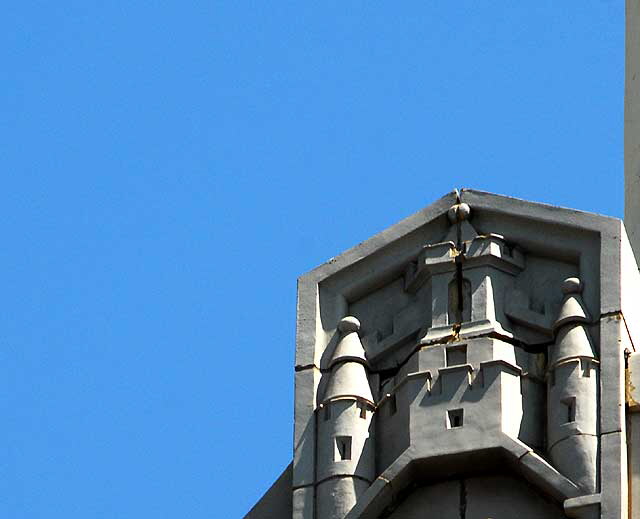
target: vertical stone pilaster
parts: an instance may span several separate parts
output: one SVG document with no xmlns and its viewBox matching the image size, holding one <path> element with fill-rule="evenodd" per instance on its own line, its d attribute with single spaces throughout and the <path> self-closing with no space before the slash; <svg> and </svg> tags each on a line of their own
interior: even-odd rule
<svg viewBox="0 0 640 519">
<path fill-rule="evenodd" d="M 638 74 L 640 70 L 640 0 L 626 0 L 626 62 L 625 85 L 624 142 L 625 194 L 625 224 L 636 258 L 640 258 L 640 78 Z"/>
</svg>

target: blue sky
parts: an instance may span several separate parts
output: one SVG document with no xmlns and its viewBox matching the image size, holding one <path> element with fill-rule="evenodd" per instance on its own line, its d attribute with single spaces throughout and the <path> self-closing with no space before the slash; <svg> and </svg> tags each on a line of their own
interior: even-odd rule
<svg viewBox="0 0 640 519">
<path fill-rule="evenodd" d="M 0 409 L 3 423 L 0 432 L 0 516 L 11 518 L 242 518 L 291 458 L 296 277 L 414 212 L 455 187 L 469 187 L 621 217 L 623 213 L 623 112 L 624 38 L 623 2 L 602 0 L 513 2 L 439 1 L 392 3 L 350 2 L 17 2 L 3 7 L 0 35 L 0 169 L 4 183 L 0 193 Z"/>
</svg>

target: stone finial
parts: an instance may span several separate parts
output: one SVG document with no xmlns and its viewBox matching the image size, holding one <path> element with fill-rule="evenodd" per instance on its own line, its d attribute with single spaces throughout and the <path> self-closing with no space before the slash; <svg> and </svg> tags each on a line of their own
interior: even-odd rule
<svg viewBox="0 0 640 519">
<path fill-rule="evenodd" d="M 353 332 L 358 332 L 361 326 L 359 321 L 356 317 L 350 316 L 345 316 L 338 324 L 338 329 L 341 333 L 345 334 Z"/>
<path fill-rule="evenodd" d="M 589 322 L 589 316 L 581 296 L 583 288 L 583 284 L 579 278 L 575 277 L 571 277 L 564 280 L 562 284 L 561 289 L 564 295 L 564 299 L 558 316 L 553 326 L 555 332 L 562 326 L 569 323 L 585 323 Z"/>
<path fill-rule="evenodd" d="M 364 365 L 368 365 L 364 349 L 361 341 L 357 333 L 360 329 L 360 322 L 355 316 L 346 316 L 338 322 L 338 327 L 341 337 L 334 351 L 330 364 L 332 366 L 340 362 L 350 361 L 362 363 Z"/>
<path fill-rule="evenodd" d="M 553 366 L 563 360 L 578 356 L 595 358 L 594 349 L 588 332 L 585 325 L 589 324 L 589 315 L 580 294 L 583 287 L 581 280 L 575 276 L 564 280 L 561 288 L 565 296 L 559 314 L 553 326 L 555 337 L 555 345 L 549 349 L 549 365 Z"/>
<path fill-rule="evenodd" d="M 462 248 L 462 242 L 469 242 L 476 238 L 478 234 L 469 221 L 471 213 L 471 209 L 469 205 L 465 203 L 459 202 L 450 207 L 447 212 L 447 216 L 451 226 L 442 242 L 453 242 L 457 247 Z"/>
<path fill-rule="evenodd" d="M 453 224 L 467 220 L 470 217 L 471 209 L 469 205 L 465 203 L 459 203 L 454 205 L 449 209 L 447 214 L 449 221 Z"/>
<path fill-rule="evenodd" d="M 563 281 L 561 289 L 563 294 L 567 295 L 570 294 L 578 294 L 582 293 L 583 285 L 580 279 L 576 277 L 569 277 Z"/>
<path fill-rule="evenodd" d="M 339 322 L 338 329 L 342 335 L 335 349 L 330 363 L 331 373 L 323 400 L 326 401 L 340 397 L 352 396 L 373 402 L 373 398 L 367 377 L 367 370 L 368 364 L 363 346 L 357 333 L 361 327 L 358 319 L 352 316 L 346 316 Z"/>
</svg>

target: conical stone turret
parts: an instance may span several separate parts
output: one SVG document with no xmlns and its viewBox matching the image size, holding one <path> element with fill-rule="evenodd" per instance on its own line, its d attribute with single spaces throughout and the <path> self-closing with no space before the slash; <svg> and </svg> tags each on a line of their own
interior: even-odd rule
<svg viewBox="0 0 640 519">
<path fill-rule="evenodd" d="M 375 477 L 374 429 L 373 424 L 375 405 L 367 374 L 368 365 L 363 347 L 358 334 L 360 323 L 355 317 L 346 317 L 340 321 L 338 328 L 341 337 L 331 360 L 329 379 L 317 413 L 318 437 L 317 489 L 316 494 L 318 517 L 329 519 L 343 519 Z"/>
<path fill-rule="evenodd" d="M 589 333 L 586 327 L 589 317 L 581 296 L 582 284 L 578 278 L 567 278 L 562 287 L 564 298 L 559 315 L 553 327 L 556 342 L 549 349 L 548 364 L 547 449 L 552 462 L 559 471 L 587 492 L 595 492 L 597 485 L 597 454 L 598 450 L 597 425 L 597 400 L 599 365 Z"/>
</svg>

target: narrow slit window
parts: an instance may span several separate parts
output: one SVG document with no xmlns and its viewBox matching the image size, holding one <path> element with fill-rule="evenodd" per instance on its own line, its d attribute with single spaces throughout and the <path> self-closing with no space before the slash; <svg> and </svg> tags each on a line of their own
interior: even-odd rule
<svg viewBox="0 0 640 519">
<path fill-rule="evenodd" d="M 328 421 L 331 417 L 331 411 L 330 404 L 329 406 L 328 404 L 324 406 L 323 415 L 323 417 L 324 421 Z"/>
<path fill-rule="evenodd" d="M 366 407 L 363 403 L 359 403 L 361 404 L 358 404 L 359 410 L 359 417 L 362 419 L 366 419 L 367 412 Z"/>
<path fill-rule="evenodd" d="M 447 424 L 449 429 L 455 428 L 459 428 L 463 426 L 463 409 L 456 409 L 454 410 L 449 410 L 447 413 Z"/>
<path fill-rule="evenodd" d="M 591 363 L 589 359 L 581 359 L 582 376 L 588 378 L 591 376 Z"/>
<path fill-rule="evenodd" d="M 562 401 L 565 407 L 566 419 L 566 423 L 575 422 L 576 418 L 576 401 L 575 397 L 571 397 Z"/>
<path fill-rule="evenodd" d="M 339 436 L 335 438 L 335 449 L 334 460 L 337 461 L 351 460 L 351 445 L 352 441 L 350 436 Z"/>
</svg>

